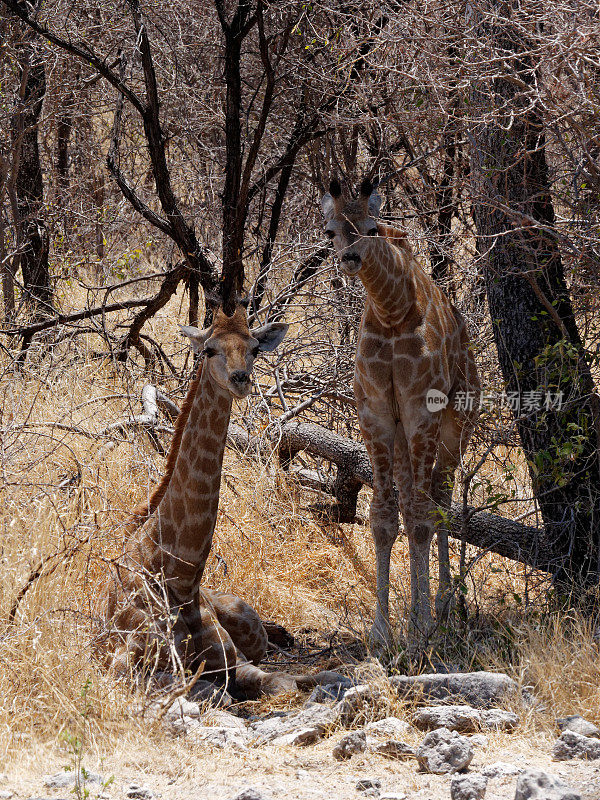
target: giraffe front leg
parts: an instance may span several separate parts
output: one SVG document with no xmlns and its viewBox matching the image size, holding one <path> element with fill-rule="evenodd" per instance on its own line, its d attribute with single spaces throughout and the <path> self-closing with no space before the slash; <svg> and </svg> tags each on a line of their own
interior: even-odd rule
<svg viewBox="0 0 600 800">
<path fill-rule="evenodd" d="M 396 430 L 396 423 L 393 417 L 377 414 L 368 409 L 363 408 L 358 412 L 362 433 L 370 456 L 373 469 L 373 495 L 370 508 L 370 525 L 375 547 L 376 562 L 377 602 L 375 618 L 370 634 L 370 640 L 376 646 L 390 647 L 392 640 L 389 615 L 389 593 L 391 552 L 398 533 L 398 506 L 393 484 L 394 450 L 394 441 Z"/>
<path fill-rule="evenodd" d="M 389 487 L 386 485 L 375 488 L 370 510 L 370 523 L 375 545 L 376 560 L 377 600 L 376 613 L 370 636 L 372 642 L 376 645 L 380 644 L 388 647 L 392 640 L 389 613 L 389 597 L 391 552 L 398 532 L 398 509 L 396 499 L 394 495 L 392 481 Z"/>
</svg>

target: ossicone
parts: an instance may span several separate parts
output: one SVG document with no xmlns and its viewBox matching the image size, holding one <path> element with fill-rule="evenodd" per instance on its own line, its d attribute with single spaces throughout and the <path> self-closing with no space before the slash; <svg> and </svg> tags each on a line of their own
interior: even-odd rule
<svg viewBox="0 0 600 800">
<path fill-rule="evenodd" d="M 329 187 L 329 192 L 332 198 L 336 199 L 340 197 L 342 193 L 342 189 L 339 179 L 335 178 L 331 180 Z"/>
<path fill-rule="evenodd" d="M 362 182 L 360 186 L 360 193 L 362 197 L 369 198 L 372 193 L 374 188 L 373 184 L 369 178 L 365 178 Z"/>
<path fill-rule="evenodd" d="M 232 316 L 235 312 L 237 305 L 247 309 L 250 303 L 250 297 L 242 294 L 236 291 L 229 297 L 229 301 L 226 309 L 224 299 L 224 278 L 222 278 L 220 287 L 212 290 L 205 291 L 205 300 L 206 306 L 215 312 L 219 309 L 228 316 Z"/>
</svg>

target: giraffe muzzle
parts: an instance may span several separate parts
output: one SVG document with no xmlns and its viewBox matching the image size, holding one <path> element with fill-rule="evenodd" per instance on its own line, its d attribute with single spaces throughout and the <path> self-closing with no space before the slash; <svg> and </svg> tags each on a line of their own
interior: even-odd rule
<svg viewBox="0 0 600 800">
<path fill-rule="evenodd" d="M 340 260 L 341 266 L 345 273 L 353 276 L 360 271 L 362 264 L 361 257 L 356 253 L 345 253 Z"/>
<path fill-rule="evenodd" d="M 250 377 L 248 373 L 242 370 L 231 372 L 230 379 L 230 383 L 235 394 L 239 397 L 244 397 L 250 392 Z"/>
</svg>

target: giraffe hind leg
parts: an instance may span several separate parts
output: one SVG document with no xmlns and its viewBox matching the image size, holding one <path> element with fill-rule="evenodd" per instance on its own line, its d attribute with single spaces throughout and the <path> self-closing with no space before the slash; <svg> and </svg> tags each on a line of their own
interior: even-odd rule
<svg viewBox="0 0 600 800">
<path fill-rule="evenodd" d="M 200 591 L 206 602 L 210 602 L 219 623 L 228 633 L 237 649 L 242 653 L 246 660 L 257 666 L 267 653 L 268 637 L 259 615 L 254 608 L 235 595 L 215 591 L 203 587 Z"/>
<path fill-rule="evenodd" d="M 448 619 L 453 607 L 453 586 L 449 553 L 447 520 L 445 516 L 450 510 L 455 479 L 455 472 L 461 457 L 468 443 L 474 423 L 470 418 L 457 412 L 454 408 L 448 407 L 443 411 L 440 440 L 435 467 L 432 478 L 432 496 L 435 506 L 443 511 L 436 521 L 437 529 L 439 572 L 439 583 L 435 601 L 436 614 L 438 621 L 444 621 Z"/>
<path fill-rule="evenodd" d="M 411 429 L 407 436 L 408 448 L 412 472 L 412 494 L 410 504 L 410 513 L 406 521 L 411 573 L 411 605 L 408 640 L 410 649 L 418 653 L 428 641 L 432 631 L 429 565 L 430 549 L 434 531 L 434 505 L 432 497 L 432 483 L 434 466 L 440 435 L 440 427 L 441 421 L 437 415 L 423 413 L 420 407 L 413 412 Z"/>
</svg>

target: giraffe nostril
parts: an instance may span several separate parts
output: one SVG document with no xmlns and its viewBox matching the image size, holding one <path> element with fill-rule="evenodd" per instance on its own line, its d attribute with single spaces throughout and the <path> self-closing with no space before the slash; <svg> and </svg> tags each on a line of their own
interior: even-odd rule
<svg viewBox="0 0 600 800">
<path fill-rule="evenodd" d="M 249 377 L 248 373 L 242 370 L 238 370 L 231 373 L 230 377 L 233 382 L 241 385 L 245 384 L 249 381 Z"/>
</svg>

